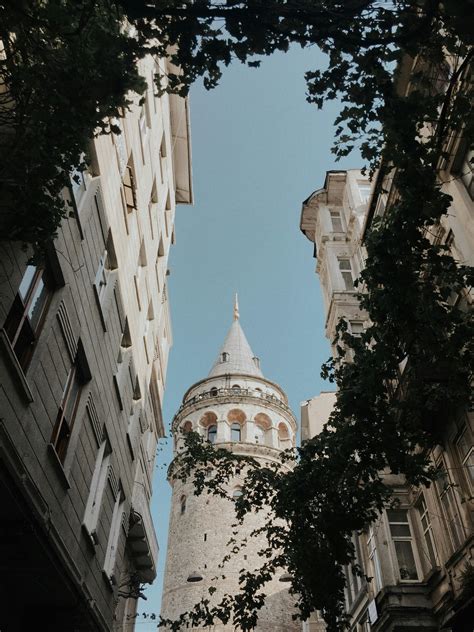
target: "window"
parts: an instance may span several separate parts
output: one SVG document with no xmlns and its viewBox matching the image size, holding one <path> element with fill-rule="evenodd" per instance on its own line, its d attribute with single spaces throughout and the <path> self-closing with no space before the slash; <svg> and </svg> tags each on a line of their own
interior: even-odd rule
<svg viewBox="0 0 474 632">
<path fill-rule="evenodd" d="M 46 269 L 33 265 L 28 265 L 4 324 L 4 328 L 21 368 L 25 371 L 28 367 L 43 324 L 45 315 L 51 299 L 53 288 L 51 276 Z"/>
<path fill-rule="evenodd" d="M 290 435 L 287 427 L 284 423 L 280 423 L 278 427 L 278 433 L 279 447 L 284 448 L 289 446 Z"/>
<path fill-rule="evenodd" d="M 122 487 L 119 483 L 119 489 L 116 496 L 109 535 L 104 563 L 103 570 L 108 579 L 114 584 L 116 584 L 116 579 L 114 573 L 117 555 L 117 552 L 121 527 L 124 513 L 125 499 Z"/>
<path fill-rule="evenodd" d="M 131 212 L 137 208 L 136 191 L 135 179 L 132 165 L 130 160 L 125 169 L 123 176 L 123 187 L 127 211 Z"/>
<path fill-rule="evenodd" d="M 243 492 L 241 488 L 239 487 L 238 487 L 234 489 L 232 496 L 233 499 L 235 500 L 239 498 L 243 495 Z"/>
<path fill-rule="evenodd" d="M 183 425 L 182 429 L 182 433 L 185 434 L 192 432 L 193 429 L 191 421 L 186 421 Z"/>
<path fill-rule="evenodd" d="M 106 242 L 106 247 L 100 259 L 94 283 L 97 298 L 100 306 L 104 308 L 109 295 L 114 288 L 116 278 L 116 274 L 111 274 L 117 268 L 117 264 L 111 231 L 109 231 Z"/>
<path fill-rule="evenodd" d="M 334 232 L 343 232 L 343 228 L 341 215 L 339 211 L 330 211 L 330 215 L 332 226 L 333 233 Z"/>
<path fill-rule="evenodd" d="M 221 362 L 228 362 L 229 360 L 229 353 L 225 352 L 224 351 L 221 355 Z"/>
<path fill-rule="evenodd" d="M 239 442 L 241 439 L 241 427 L 239 423 L 235 422 L 231 424 L 231 441 L 235 442 Z"/>
<path fill-rule="evenodd" d="M 218 394 L 218 389 L 215 387 L 213 387 L 210 389 L 210 393 L 211 397 L 216 397 Z"/>
<path fill-rule="evenodd" d="M 217 425 L 213 424 L 208 427 L 207 434 L 207 439 L 210 443 L 214 443 L 216 442 L 217 434 Z"/>
<path fill-rule="evenodd" d="M 388 509 L 387 514 L 392 540 L 398 565 L 399 575 L 401 581 L 411 581 L 419 579 L 414 555 L 413 544 L 413 539 L 409 522 L 408 511 L 405 509 Z"/>
<path fill-rule="evenodd" d="M 382 588 L 382 583 L 380 562 L 376 545 L 375 534 L 372 524 L 369 528 L 367 539 L 367 545 L 369 557 L 371 568 L 371 574 L 373 574 L 374 584 L 374 589 L 377 594 Z"/>
<path fill-rule="evenodd" d="M 462 431 L 456 442 L 456 448 L 461 465 L 463 469 L 464 478 L 466 479 L 469 491 L 471 495 L 474 494 L 474 448 L 467 425 L 465 426 Z"/>
<path fill-rule="evenodd" d="M 97 453 L 95 465 L 83 521 L 83 525 L 92 539 L 96 545 L 98 542 L 96 530 L 101 509 L 103 496 L 107 481 L 111 450 L 109 442 L 105 434 L 104 428 L 103 436 L 103 440 L 100 445 Z"/>
<path fill-rule="evenodd" d="M 241 387 L 239 385 L 235 384 L 232 387 L 232 392 L 235 394 L 240 394 L 241 392 Z"/>
<path fill-rule="evenodd" d="M 436 483 L 436 487 L 442 508 L 444 518 L 450 538 L 451 544 L 454 551 L 459 548 L 464 539 L 464 532 L 458 509 L 453 485 L 448 476 L 444 463 L 439 465 Z"/>
<path fill-rule="evenodd" d="M 358 185 L 359 195 L 362 202 L 363 203 L 367 203 L 369 199 L 371 191 L 371 184 L 369 183 L 365 183 L 359 182 Z"/>
<path fill-rule="evenodd" d="M 346 291 L 354 291 L 354 286 L 353 277 L 351 263 L 349 258 L 338 258 L 339 269 L 343 280 Z"/>
<path fill-rule="evenodd" d="M 461 166 L 461 172 L 460 176 L 463 183 L 471 198 L 474 199 L 474 171 L 473 167 L 474 157 L 474 149 L 470 149 L 472 150 L 467 151 Z"/>
<path fill-rule="evenodd" d="M 424 495 L 420 493 L 420 497 L 416 505 L 420 520 L 424 539 L 424 546 L 422 550 L 426 558 L 430 563 L 432 567 L 437 566 L 437 556 L 430 517 Z"/>
<path fill-rule="evenodd" d="M 180 499 L 180 514 L 183 515 L 186 511 L 186 497 L 184 494 Z"/>
<path fill-rule="evenodd" d="M 260 426 L 259 425 L 255 425 L 255 434 L 254 432 L 255 439 L 255 443 L 260 444 L 264 444 L 265 442 L 265 433 L 264 429 Z"/>
<path fill-rule="evenodd" d="M 51 440 L 53 446 L 60 461 L 64 464 L 65 459 L 75 420 L 81 393 L 86 380 L 78 358 L 77 353 L 75 360 L 69 372 L 58 413 Z"/>
<path fill-rule="evenodd" d="M 359 337 L 363 334 L 364 330 L 364 325 L 363 321 L 355 321 L 351 320 L 350 322 L 349 320 L 350 328 L 350 333 L 355 337 Z"/>
</svg>

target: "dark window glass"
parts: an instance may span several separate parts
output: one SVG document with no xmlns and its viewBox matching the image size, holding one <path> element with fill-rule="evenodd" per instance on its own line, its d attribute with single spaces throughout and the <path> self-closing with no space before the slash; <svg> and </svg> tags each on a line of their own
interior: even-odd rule
<svg viewBox="0 0 474 632">
<path fill-rule="evenodd" d="M 209 442 L 214 443 L 216 442 L 217 432 L 217 425 L 212 425 L 208 427 L 207 437 Z"/>
<path fill-rule="evenodd" d="M 76 360 L 69 373 L 64 391 L 51 441 L 61 462 L 64 463 L 71 434 L 75 419 L 81 392 L 84 382 L 82 374 Z"/>
<path fill-rule="evenodd" d="M 231 440 L 235 442 L 239 442 L 241 439 L 241 427 L 239 423 L 233 423 L 231 427 Z"/>
</svg>

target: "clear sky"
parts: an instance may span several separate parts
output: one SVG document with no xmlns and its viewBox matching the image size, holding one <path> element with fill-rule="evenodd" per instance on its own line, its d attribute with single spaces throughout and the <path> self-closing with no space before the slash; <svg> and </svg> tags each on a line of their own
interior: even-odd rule
<svg viewBox="0 0 474 632">
<path fill-rule="evenodd" d="M 260 357 L 264 375 L 279 384 L 286 392 L 295 415 L 299 420 L 299 403 L 332 387 L 320 379 L 320 366 L 329 356 L 329 345 L 324 336 L 324 316 L 312 245 L 298 229 L 302 201 L 323 185 L 326 170 L 361 167 L 357 154 L 336 164 L 331 149 L 336 106 L 330 103 L 322 112 L 306 102 L 304 72 L 324 63 L 324 58 L 315 47 L 303 51 L 297 49 L 264 59 L 260 69 L 252 69 L 236 64 L 227 69 L 219 87 L 209 93 L 197 84 L 191 91 L 191 125 L 195 203 L 193 207 L 179 206 L 176 215 L 176 243 L 170 255 L 169 292 L 174 343 L 170 356 L 164 405 L 164 419 L 167 429 L 187 387 L 207 376 L 232 321 L 233 294 L 239 294 L 241 324 L 255 354 Z M 165 473 L 170 460 L 171 440 L 160 442 L 154 486 L 152 510 L 160 546 L 158 578 L 147 592 L 148 601 L 139 603 L 139 612 L 159 613 L 165 560 L 170 492 Z M 157 624 L 140 615 L 136 626 L 137 632 L 152 632 Z"/>
</svg>

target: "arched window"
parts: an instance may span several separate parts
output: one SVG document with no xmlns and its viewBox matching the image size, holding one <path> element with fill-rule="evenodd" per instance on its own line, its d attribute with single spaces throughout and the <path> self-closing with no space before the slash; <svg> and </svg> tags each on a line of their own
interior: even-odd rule
<svg viewBox="0 0 474 632">
<path fill-rule="evenodd" d="M 217 432 L 217 425 L 213 424 L 208 427 L 207 434 L 207 439 L 210 443 L 214 443 L 216 442 Z"/>
<path fill-rule="evenodd" d="M 217 396 L 218 392 L 218 391 L 217 387 L 212 387 L 210 390 L 210 395 L 213 397 Z"/>
<path fill-rule="evenodd" d="M 188 433 L 192 431 L 192 423 L 191 421 L 187 421 L 183 424 L 182 429 L 182 433 L 184 434 Z"/>
<path fill-rule="evenodd" d="M 255 443 L 260 444 L 264 444 L 265 442 L 265 434 L 264 430 L 261 426 L 257 425 L 255 425 Z"/>
<path fill-rule="evenodd" d="M 229 360 L 229 353 L 225 352 L 224 351 L 221 355 L 221 362 L 228 362 Z"/>
<path fill-rule="evenodd" d="M 186 509 L 186 497 L 184 494 L 180 499 L 180 512 L 182 516 L 185 513 Z"/>
<path fill-rule="evenodd" d="M 280 423 L 278 427 L 278 432 L 279 446 L 282 448 L 286 448 L 291 446 L 291 440 L 289 431 L 287 427 L 284 423 Z"/>
<path fill-rule="evenodd" d="M 236 442 L 242 441 L 241 440 L 241 426 L 239 423 L 235 422 L 231 424 L 231 441 Z"/>
<path fill-rule="evenodd" d="M 235 384 L 232 387 L 232 389 L 233 393 L 238 394 L 242 393 L 241 392 L 241 387 L 239 385 Z"/>
<path fill-rule="evenodd" d="M 234 500 L 242 496 L 243 494 L 242 490 L 240 487 L 236 487 L 233 492 L 232 497 Z"/>
</svg>

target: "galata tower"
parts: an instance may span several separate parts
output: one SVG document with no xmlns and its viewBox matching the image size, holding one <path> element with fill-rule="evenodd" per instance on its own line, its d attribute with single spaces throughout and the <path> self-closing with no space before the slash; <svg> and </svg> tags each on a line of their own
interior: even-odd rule
<svg viewBox="0 0 474 632">
<path fill-rule="evenodd" d="M 279 386 L 265 378 L 261 370 L 259 360 L 252 351 L 240 324 L 238 306 L 236 298 L 233 322 L 209 375 L 189 388 L 172 423 L 175 455 L 182 447 L 183 434 L 192 429 L 211 442 L 237 453 L 255 457 L 265 464 L 277 460 L 280 451 L 295 445 L 296 421 L 287 403 L 287 397 Z M 163 618 L 174 620 L 182 613 L 190 611 L 203 597 L 217 604 L 223 595 L 237 593 L 239 570 L 244 569 L 250 571 L 261 566 L 263 559 L 256 554 L 266 544 L 262 536 L 251 536 L 252 532 L 266 521 L 264 512 L 248 515 L 238 529 L 237 541 L 247 538 L 246 545 L 221 568 L 222 559 L 230 552 L 229 541 L 233 536 L 233 525 L 236 521 L 233 500 L 241 492 L 240 481 L 236 478 L 228 490 L 229 500 L 209 494 L 194 495 L 192 481 L 171 480 L 172 496 L 167 555 L 161 613 Z M 295 632 L 301 629 L 301 623 L 292 620 L 294 598 L 288 594 L 288 584 L 282 582 L 288 577 L 283 568 L 265 588 L 266 599 L 255 630 L 259 632 Z M 194 627 L 185 629 L 196 631 L 229 632 L 237 629 L 230 621 L 227 625 L 218 622 L 210 628 Z M 211 597 L 208 588 L 215 585 L 216 591 Z"/>
</svg>

